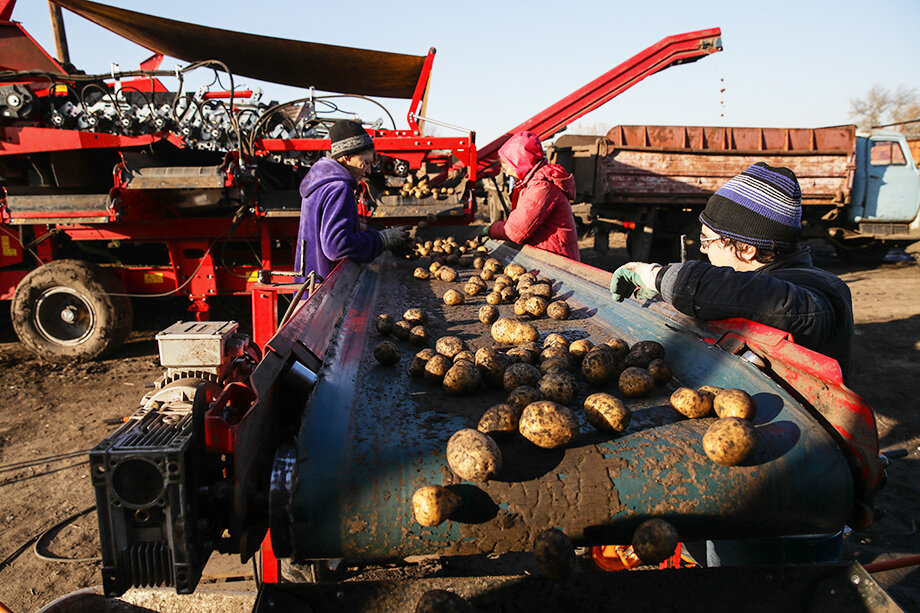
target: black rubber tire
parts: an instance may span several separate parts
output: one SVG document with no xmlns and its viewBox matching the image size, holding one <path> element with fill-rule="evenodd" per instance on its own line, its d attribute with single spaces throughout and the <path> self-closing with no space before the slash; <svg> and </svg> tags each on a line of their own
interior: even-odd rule
<svg viewBox="0 0 920 613">
<path fill-rule="evenodd" d="M 77 260 L 56 260 L 35 269 L 22 280 L 15 291 L 11 306 L 11 315 L 13 327 L 21 342 L 40 357 L 51 362 L 67 362 L 93 360 L 110 354 L 120 347 L 132 329 L 133 319 L 132 305 L 128 297 L 114 294 L 124 294 L 124 286 L 114 274 L 95 265 Z"/>
</svg>

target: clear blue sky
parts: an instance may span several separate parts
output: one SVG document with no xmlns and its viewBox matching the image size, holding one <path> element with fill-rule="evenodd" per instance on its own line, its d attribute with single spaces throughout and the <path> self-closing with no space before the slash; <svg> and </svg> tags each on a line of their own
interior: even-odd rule
<svg viewBox="0 0 920 613">
<path fill-rule="evenodd" d="M 206 2 L 185 0 L 102 0 L 111 5 L 193 23 L 272 36 L 422 55 L 432 46 L 438 48 L 430 92 L 428 116 L 477 131 L 480 146 L 665 36 L 712 27 L 722 28 L 724 51 L 693 64 L 673 67 L 647 79 L 580 121 L 580 127 L 602 124 L 666 124 L 807 127 L 851 123 L 849 102 L 876 84 L 892 88 L 902 84 L 920 90 L 918 35 L 920 31 L 920 4 L 917 0 L 753 2 L 661 1 L 563 1 L 406 3 L 354 0 L 335 2 L 280 0 Z M 86 72 L 107 72 L 112 61 L 124 69 L 133 68 L 150 53 L 65 10 L 65 21 L 72 62 Z M 20 0 L 12 15 L 54 56 L 47 0 Z M 293 89 L 265 84 L 266 97 L 283 101 L 304 95 Z M 407 102 L 384 101 L 403 128 Z M 355 108 L 366 120 L 376 119 L 379 112 Z"/>
</svg>

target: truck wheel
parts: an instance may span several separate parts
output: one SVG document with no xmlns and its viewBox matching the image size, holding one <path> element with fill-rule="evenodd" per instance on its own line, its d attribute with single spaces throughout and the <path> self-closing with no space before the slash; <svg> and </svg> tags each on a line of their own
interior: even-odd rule
<svg viewBox="0 0 920 613">
<path fill-rule="evenodd" d="M 871 238 L 859 238 L 831 241 L 838 257 L 845 263 L 858 265 L 873 266 L 880 264 L 888 253 L 890 249 L 890 244 Z"/>
<path fill-rule="evenodd" d="M 95 265 L 77 260 L 56 260 L 35 269 L 22 280 L 15 291 L 11 306 L 13 328 L 23 344 L 45 360 L 56 362 L 91 360 L 109 354 L 118 348 L 127 337 L 132 327 L 133 314 L 130 300 L 126 296 L 114 295 L 124 293 L 123 283 L 113 274 Z"/>
</svg>

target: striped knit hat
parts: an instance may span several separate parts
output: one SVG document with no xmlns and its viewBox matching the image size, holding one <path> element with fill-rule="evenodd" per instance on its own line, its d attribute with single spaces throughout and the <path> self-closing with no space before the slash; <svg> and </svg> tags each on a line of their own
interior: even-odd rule
<svg viewBox="0 0 920 613">
<path fill-rule="evenodd" d="M 331 143 L 331 156 L 335 159 L 349 155 L 353 155 L 368 150 L 374 150 L 374 142 L 361 123 L 352 120 L 342 119 L 335 122 L 328 131 Z"/>
<path fill-rule="evenodd" d="M 784 167 L 772 167 L 759 161 L 724 184 L 709 200 L 699 220 L 721 236 L 731 238 L 756 247 L 794 247 L 797 243 L 801 227 L 801 190 L 794 172 Z"/>
</svg>

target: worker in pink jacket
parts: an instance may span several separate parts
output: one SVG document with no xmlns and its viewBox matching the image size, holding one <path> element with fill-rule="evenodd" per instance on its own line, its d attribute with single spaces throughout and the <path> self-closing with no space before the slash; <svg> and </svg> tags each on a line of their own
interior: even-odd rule
<svg viewBox="0 0 920 613">
<path fill-rule="evenodd" d="M 498 153 L 504 172 L 517 180 L 511 194 L 512 210 L 506 221 L 493 222 L 488 228 L 488 234 L 491 238 L 504 239 L 562 255 L 580 262 L 575 221 L 570 201 L 575 195 L 575 179 L 561 165 L 548 163 L 539 137 L 531 131 L 521 131 L 511 137 L 500 149 Z"/>
</svg>

